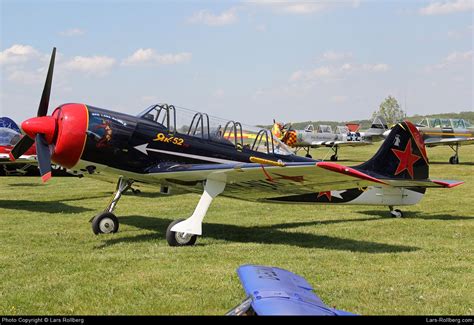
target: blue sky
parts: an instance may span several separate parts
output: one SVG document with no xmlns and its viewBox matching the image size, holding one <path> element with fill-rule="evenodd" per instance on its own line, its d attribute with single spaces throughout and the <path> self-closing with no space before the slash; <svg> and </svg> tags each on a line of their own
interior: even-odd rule
<svg viewBox="0 0 474 325">
<path fill-rule="evenodd" d="M 0 64 L 1 71 L 0 114 L 20 121 L 35 114 L 43 86 L 48 60 L 53 46 L 59 48 L 50 109 L 66 102 L 78 102 L 134 114 L 153 103 L 165 102 L 252 124 L 269 124 L 273 118 L 284 121 L 321 120 L 367 119 L 387 95 L 395 96 L 410 115 L 440 112 L 474 110 L 473 91 L 474 60 L 473 43 L 474 0 L 392 1 L 202 1 L 1 1 L 1 29 Z"/>
</svg>

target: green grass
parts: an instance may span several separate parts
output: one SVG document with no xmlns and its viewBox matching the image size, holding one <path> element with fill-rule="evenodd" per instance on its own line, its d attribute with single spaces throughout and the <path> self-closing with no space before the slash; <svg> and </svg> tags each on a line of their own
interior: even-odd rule
<svg viewBox="0 0 474 325">
<path fill-rule="evenodd" d="M 54 178 L 44 186 L 37 177 L 0 177 L 0 314 L 223 314 L 245 297 L 235 271 L 240 264 L 252 263 L 282 267 L 304 276 L 314 287 L 319 296 L 329 305 L 362 314 L 473 314 L 474 308 L 474 145 L 461 148 L 461 165 L 454 166 L 446 163 L 451 153 L 449 148 L 429 148 L 432 178 L 465 180 L 466 184 L 453 189 L 429 190 L 420 204 L 403 208 L 406 218 L 400 219 L 390 218 L 386 207 L 354 206 L 311 206 L 258 204 L 219 197 L 212 204 L 203 227 L 204 234 L 195 247 L 169 248 L 164 237 L 166 228 L 171 221 L 191 214 L 199 198 L 196 194 L 154 198 L 149 195 L 125 195 L 115 210 L 121 221 L 119 234 L 93 236 L 88 220 L 107 204 L 115 185 L 84 178 Z M 352 157 L 352 161 L 343 160 L 339 163 L 350 165 L 369 158 L 378 146 L 341 150 L 340 159 Z M 313 155 L 321 158 L 327 151 L 319 148 Z"/>
</svg>

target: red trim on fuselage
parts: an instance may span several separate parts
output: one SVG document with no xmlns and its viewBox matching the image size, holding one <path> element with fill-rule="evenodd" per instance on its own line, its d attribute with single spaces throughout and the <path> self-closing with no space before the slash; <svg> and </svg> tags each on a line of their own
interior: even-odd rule
<svg viewBox="0 0 474 325">
<path fill-rule="evenodd" d="M 335 172 L 362 179 L 382 184 L 388 185 L 388 184 L 379 179 L 372 177 L 353 168 L 340 165 L 335 163 L 329 162 L 317 162 L 316 166 Z"/>
</svg>

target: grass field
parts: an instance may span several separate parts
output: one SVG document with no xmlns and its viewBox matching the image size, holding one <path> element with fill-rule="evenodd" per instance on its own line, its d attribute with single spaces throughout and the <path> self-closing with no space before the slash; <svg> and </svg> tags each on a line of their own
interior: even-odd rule
<svg viewBox="0 0 474 325">
<path fill-rule="evenodd" d="M 165 241 L 165 230 L 171 221 L 191 214 L 199 198 L 195 193 L 172 197 L 152 198 L 145 192 L 141 195 L 124 195 L 116 211 L 121 222 L 119 234 L 94 236 L 88 220 L 106 205 L 115 186 L 90 179 L 54 178 L 44 186 L 38 177 L 0 177 L 0 314 L 223 314 L 245 297 L 235 271 L 239 265 L 253 263 L 286 268 L 305 277 L 328 305 L 362 314 L 474 314 L 474 145 L 461 148 L 460 166 L 446 163 L 451 155 L 450 148 L 432 148 L 427 150 L 431 163 L 431 178 L 464 180 L 467 184 L 451 189 L 429 190 L 420 204 L 403 208 L 405 219 L 388 218 L 388 209 L 384 207 L 356 206 L 310 206 L 259 204 L 219 197 L 214 201 L 204 222 L 204 236 L 198 239 L 196 247 L 172 248 Z M 378 149 L 377 145 L 353 150 L 341 150 L 339 163 L 350 165 L 368 159 Z M 320 159 L 327 151 L 319 148 L 312 154 Z"/>
</svg>

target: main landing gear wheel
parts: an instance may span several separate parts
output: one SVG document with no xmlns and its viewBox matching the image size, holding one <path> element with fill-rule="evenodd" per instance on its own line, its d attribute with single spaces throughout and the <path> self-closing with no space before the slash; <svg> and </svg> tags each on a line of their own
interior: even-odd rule
<svg viewBox="0 0 474 325">
<path fill-rule="evenodd" d="M 305 157 L 310 158 L 312 158 L 312 154 L 311 156 L 309 153 L 305 155 Z"/>
<path fill-rule="evenodd" d="M 337 161 L 338 160 L 338 156 L 335 154 L 331 156 L 330 159 L 332 161 Z"/>
<path fill-rule="evenodd" d="M 402 218 L 403 216 L 403 212 L 401 210 L 397 209 L 393 210 L 391 210 L 390 213 L 392 217 L 397 218 Z"/>
<path fill-rule="evenodd" d="M 98 235 L 99 234 L 104 234 L 115 233 L 118 231 L 119 225 L 119 221 L 118 219 L 113 213 L 109 212 L 105 212 L 103 213 L 98 215 L 93 218 L 92 223 L 92 229 L 94 233 L 94 234 Z"/>
<path fill-rule="evenodd" d="M 172 246 L 191 246 L 195 244 L 197 239 L 197 235 L 190 234 L 179 232 L 175 232 L 171 231 L 171 228 L 178 223 L 185 220 L 186 219 L 179 219 L 174 221 L 168 226 L 168 227 L 166 231 L 166 239 L 169 245 Z"/>
<path fill-rule="evenodd" d="M 449 163 L 452 164 L 459 164 L 459 161 L 458 156 L 452 156 L 451 158 L 450 156 Z"/>
</svg>

